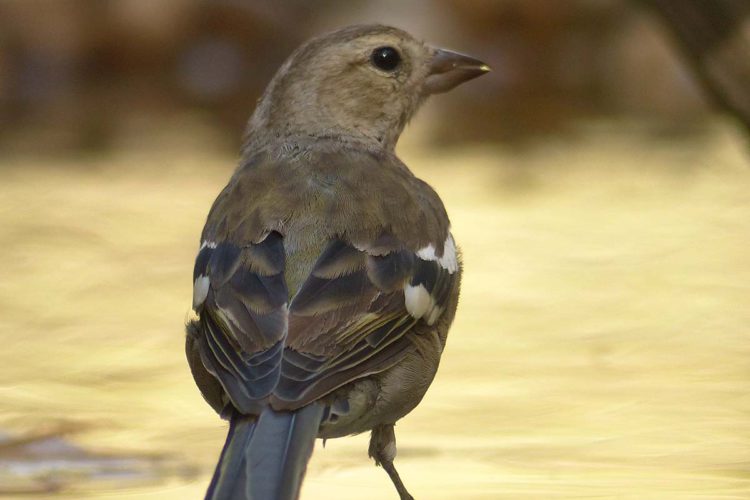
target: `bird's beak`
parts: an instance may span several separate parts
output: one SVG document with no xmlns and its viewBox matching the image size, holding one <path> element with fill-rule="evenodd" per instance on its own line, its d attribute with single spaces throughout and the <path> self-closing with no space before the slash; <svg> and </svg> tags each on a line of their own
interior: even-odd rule
<svg viewBox="0 0 750 500">
<path fill-rule="evenodd" d="M 473 79 L 489 72 L 491 69 L 487 64 L 481 61 L 463 54 L 443 49 L 434 49 L 432 58 L 430 62 L 428 75 L 425 80 L 424 89 L 426 95 L 445 92 L 452 89 L 463 82 Z"/>
</svg>

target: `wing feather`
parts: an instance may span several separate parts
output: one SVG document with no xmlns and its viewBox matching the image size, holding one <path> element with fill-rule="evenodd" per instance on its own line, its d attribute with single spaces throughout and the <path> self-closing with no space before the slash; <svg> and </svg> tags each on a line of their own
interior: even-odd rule
<svg viewBox="0 0 750 500">
<path fill-rule="evenodd" d="M 272 232 L 260 243 L 241 246 L 226 242 L 211 242 L 203 245 L 196 260 L 194 277 L 199 284 L 205 276 L 210 285 L 203 301 L 196 306 L 202 332 L 199 345 L 201 363 L 218 380 L 232 404 L 242 412 L 249 413 L 257 411 L 274 389 L 279 379 L 288 319 L 287 292 L 284 276 L 284 255 L 283 242 L 280 234 Z"/>
</svg>

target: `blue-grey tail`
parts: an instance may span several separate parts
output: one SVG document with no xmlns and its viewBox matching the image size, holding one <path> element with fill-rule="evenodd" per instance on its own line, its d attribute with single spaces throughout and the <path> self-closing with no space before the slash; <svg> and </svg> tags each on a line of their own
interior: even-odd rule
<svg viewBox="0 0 750 500">
<path fill-rule="evenodd" d="M 228 436 L 206 495 L 206 500 L 297 500 L 305 470 L 313 449 L 324 409 L 322 404 L 314 403 L 293 412 L 277 411 L 267 408 L 258 416 L 244 416 L 235 412 L 231 419 Z"/>
</svg>

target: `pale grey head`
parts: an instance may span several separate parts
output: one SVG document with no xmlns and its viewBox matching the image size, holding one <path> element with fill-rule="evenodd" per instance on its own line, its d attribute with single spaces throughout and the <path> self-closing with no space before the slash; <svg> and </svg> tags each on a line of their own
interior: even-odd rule
<svg viewBox="0 0 750 500">
<path fill-rule="evenodd" d="M 449 90 L 461 83 L 486 73 L 491 69 L 479 60 L 454 52 L 429 46 L 401 30 L 383 25 L 361 25 L 346 28 L 312 39 L 297 49 L 280 68 L 266 89 L 250 121 L 247 132 L 247 146 L 306 138 L 330 137 L 364 145 L 370 148 L 392 150 L 404 127 L 428 95 Z"/>
</svg>

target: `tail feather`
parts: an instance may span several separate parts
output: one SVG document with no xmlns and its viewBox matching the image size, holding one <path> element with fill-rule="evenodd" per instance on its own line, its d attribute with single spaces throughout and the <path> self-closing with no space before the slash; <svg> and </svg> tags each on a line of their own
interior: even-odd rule
<svg viewBox="0 0 750 500">
<path fill-rule="evenodd" d="M 233 414 L 227 439 L 206 496 L 206 500 L 297 500 L 307 463 L 311 455 L 324 409 L 322 404 L 314 403 L 294 412 L 264 410 L 259 417 Z"/>
<path fill-rule="evenodd" d="M 231 417 L 229 431 L 217 465 L 206 495 L 206 500 L 241 500 L 245 498 L 245 486 L 247 482 L 245 452 L 248 448 L 256 426 L 256 418 L 243 416 L 235 412 Z"/>
</svg>

